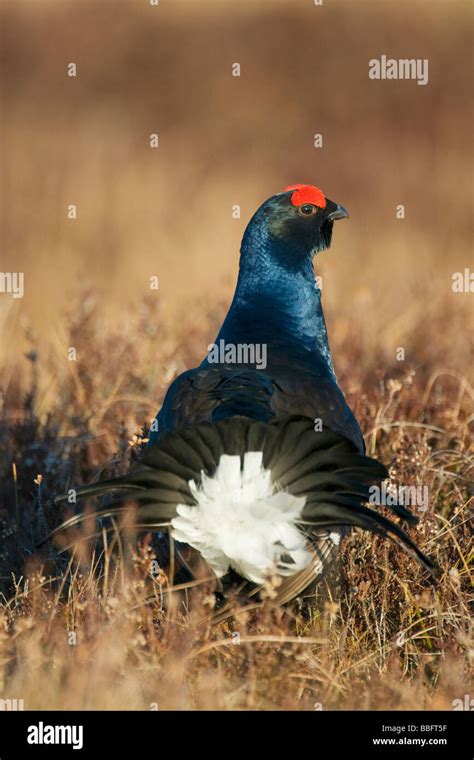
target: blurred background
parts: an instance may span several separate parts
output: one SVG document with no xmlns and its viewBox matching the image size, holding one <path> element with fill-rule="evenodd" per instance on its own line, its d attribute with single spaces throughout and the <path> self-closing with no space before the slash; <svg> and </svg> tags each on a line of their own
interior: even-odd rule
<svg viewBox="0 0 474 760">
<path fill-rule="evenodd" d="M 199 362 L 230 301 L 237 273 L 240 240 L 248 219 L 265 198 L 295 182 L 312 183 L 350 210 L 351 221 L 337 226 L 331 251 L 317 259 L 333 350 L 358 339 L 363 356 L 394 362 L 396 347 L 404 346 L 414 364 L 421 367 L 429 359 L 462 371 L 468 356 L 466 329 L 472 317 L 472 294 L 452 294 L 452 273 L 468 267 L 472 229 L 472 4 L 461 0 L 331 1 L 319 8 L 310 0 L 209 1 L 162 0 L 154 7 L 146 0 L 3 0 L 1 5 L 3 94 L 1 270 L 25 272 L 25 296 L 20 301 L 0 293 L 1 348 L 4 372 L 24 362 L 25 347 L 55 346 L 60 361 L 66 361 L 65 313 L 74 315 L 87 292 L 108 324 L 127 332 L 129 307 L 147 300 L 151 318 L 166 328 L 203 328 L 183 359 L 184 364 Z M 396 58 L 429 58 L 429 85 L 419 87 L 415 81 L 375 81 L 368 78 L 368 61 L 383 54 Z M 342 350 L 335 351 L 336 368 L 344 373 L 351 357 Z M 159 133 L 159 149 L 150 149 L 150 133 Z M 149 291 L 150 276 L 159 277 L 159 291 Z M 77 220 L 68 220 L 68 205 L 77 205 Z M 396 219 L 396 205 L 405 205 L 406 219 Z M 77 77 L 66 76 L 69 62 L 77 64 Z M 323 149 L 312 145 L 315 133 L 323 135 Z M 241 65 L 241 77 L 232 77 L 232 63 Z M 241 219 L 231 216 L 234 204 L 241 206 Z"/>
<path fill-rule="evenodd" d="M 452 291 L 452 275 L 472 265 L 473 4 L 467 0 L 329 0 L 317 7 L 312 0 L 160 0 L 156 7 L 147 0 L 4 0 L 0 1 L 2 95 L 0 272 L 24 272 L 26 289 L 22 300 L 0 292 L 0 591 L 18 596 L 4 605 L 0 655 L 0 686 L 7 697 L 22 695 L 28 708 L 107 707 L 172 707 L 314 709 L 315 699 L 330 709 L 448 709 L 468 691 L 469 613 L 469 425 L 472 421 L 472 375 L 473 293 Z M 139 615 L 127 592 L 117 608 L 114 585 L 92 585 L 88 569 L 75 597 L 68 589 L 68 604 L 40 592 L 46 578 L 64 578 L 69 559 L 44 539 L 72 508 L 55 505 L 54 498 L 72 486 L 128 470 L 173 377 L 202 360 L 228 308 L 237 276 L 240 241 L 249 217 L 266 198 L 293 183 L 314 184 L 350 211 L 351 219 L 335 226 L 332 249 L 316 258 L 316 271 L 323 279 L 323 301 L 338 380 L 361 425 L 369 452 L 388 465 L 392 483 L 429 486 L 430 508 L 412 534 L 422 549 L 447 569 L 442 586 L 430 595 L 415 563 L 395 547 L 358 532 L 344 543 L 340 618 L 331 604 L 313 630 L 322 644 L 311 664 L 255 648 L 245 665 L 246 646 L 209 661 L 196 658 L 190 687 L 183 688 L 182 654 L 202 639 L 193 627 L 178 626 L 165 635 Z M 368 79 L 369 60 L 380 57 L 429 59 L 429 83 Z M 64 628 L 78 627 L 81 645 L 72 658 Z M 77 206 L 77 220 L 68 219 L 68 205 Z M 66 75 L 69 63 L 77 64 L 77 77 Z M 159 134 L 159 148 L 149 147 L 152 133 Z M 314 134 L 322 134 L 323 148 L 314 148 Z M 405 645 L 390 643 L 407 631 Z M 149 289 L 153 277 L 159 277 L 159 290 Z M 405 206 L 405 219 L 396 218 L 399 205 Z M 114 598 L 112 620 L 105 600 Z M 152 638 L 142 650 L 143 632 Z M 231 76 L 237 62 L 242 76 Z"/>
</svg>

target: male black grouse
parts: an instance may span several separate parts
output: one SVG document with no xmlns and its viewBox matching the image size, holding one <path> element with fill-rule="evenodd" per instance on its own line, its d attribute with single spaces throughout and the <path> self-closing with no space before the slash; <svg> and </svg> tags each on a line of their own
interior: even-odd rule
<svg viewBox="0 0 474 760">
<path fill-rule="evenodd" d="M 265 201 L 249 222 L 242 241 L 239 277 L 233 301 L 215 342 L 201 365 L 180 375 L 169 388 L 141 460 L 128 475 L 77 489 L 83 496 L 113 494 L 113 501 L 97 509 L 97 517 L 116 516 L 132 501 L 137 504 L 136 521 L 139 529 L 171 529 L 174 540 L 196 550 L 218 579 L 240 577 L 253 592 L 271 575 L 283 576 L 276 600 L 282 604 L 298 596 L 324 574 L 337 551 L 339 540 L 354 526 L 390 537 L 414 555 L 432 574 L 436 568 L 399 526 L 367 505 L 370 487 L 388 476 L 385 466 L 366 456 L 362 433 L 338 385 L 332 361 L 321 302 L 321 294 L 314 277 L 313 256 L 330 247 L 334 221 L 348 217 L 348 212 L 313 186 L 294 185 Z M 391 509 L 410 524 L 417 520 L 401 506 Z M 82 513 L 65 522 L 60 529 L 76 524 L 85 518 Z"/>
</svg>

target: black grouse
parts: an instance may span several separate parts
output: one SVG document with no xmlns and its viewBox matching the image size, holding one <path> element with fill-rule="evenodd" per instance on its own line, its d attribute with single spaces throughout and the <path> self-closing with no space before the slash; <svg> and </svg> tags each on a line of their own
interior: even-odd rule
<svg viewBox="0 0 474 760">
<path fill-rule="evenodd" d="M 270 575 L 282 576 L 276 599 L 282 604 L 302 594 L 310 585 L 323 576 L 337 552 L 340 539 L 354 526 L 390 537 L 414 555 L 432 573 L 437 572 L 434 563 L 422 553 L 401 527 L 367 505 L 371 487 L 388 477 L 385 466 L 366 455 L 362 433 L 336 380 L 319 292 L 314 276 L 313 256 L 330 247 L 334 221 L 348 217 L 348 212 L 313 186 L 295 184 L 264 202 L 249 222 L 242 241 L 239 277 L 234 298 L 217 338 L 200 365 L 181 374 L 171 385 L 151 431 L 150 442 L 140 461 L 126 476 L 78 488 L 80 496 L 112 495 L 112 500 L 96 509 L 100 519 L 119 515 L 131 500 L 138 505 L 135 522 L 140 530 L 171 531 L 180 558 L 187 557 L 185 547 L 191 547 L 225 590 L 226 580 L 240 578 L 248 596 L 254 595 Z M 410 525 L 417 519 L 400 505 L 391 509 Z M 85 517 L 81 513 L 61 525 L 58 531 L 78 523 Z M 192 573 L 192 562 L 182 561 Z"/>
</svg>

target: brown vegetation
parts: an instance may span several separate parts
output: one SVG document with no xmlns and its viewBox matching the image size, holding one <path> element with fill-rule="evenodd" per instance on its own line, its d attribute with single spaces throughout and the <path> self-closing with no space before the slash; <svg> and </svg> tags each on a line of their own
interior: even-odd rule
<svg viewBox="0 0 474 760">
<path fill-rule="evenodd" d="M 24 698 L 26 708 L 215 709 L 448 709 L 469 690 L 470 640 L 469 425 L 472 418 L 469 331 L 472 320 L 472 294 L 451 292 L 452 273 L 468 267 L 470 178 L 466 168 L 471 125 L 466 101 L 470 87 L 467 3 L 332 3 L 316 9 L 294 3 L 231 4 L 179 3 L 180 13 L 160 3 L 159 20 L 145 4 L 122 2 L 120 13 L 110 14 L 106 3 L 15 2 L 3 3 L 5 95 L 9 115 L 4 134 L 2 176 L 5 184 L 2 270 L 25 271 L 25 299 L 0 295 L 2 339 L 0 458 L 0 571 L 2 587 L 0 629 L 0 698 Z M 236 270 L 238 245 L 246 219 L 265 197 L 292 182 L 311 181 L 351 210 L 351 220 L 336 228 L 332 250 L 316 260 L 338 378 L 361 424 L 369 452 L 388 464 L 394 483 L 429 487 L 429 506 L 413 536 L 444 572 L 435 586 L 413 560 L 387 541 L 356 532 L 342 543 L 340 588 L 307 620 L 292 610 L 274 610 L 269 599 L 261 610 L 211 628 L 212 603 L 206 592 L 188 614 L 162 605 L 169 583 L 163 575 L 149 578 L 150 551 L 145 542 L 123 561 L 86 552 L 72 561 L 50 544 L 34 547 L 65 515 L 52 502 L 69 485 L 127 469 L 135 446 L 129 446 L 153 418 L 174 375 L 201 360 L 227 309 Z M 385 51 L 394 56 L 430 57 L 430 84 L 368 81 L 367 60 Z M 77 59 L 80 77 L 67 82 L 64 66 Z M 161 147 L 152 154 L 146 140 L 157 129 Z M 241 80 L 229 78 L 233 60 L 243 63 Z M 78 203 L 77 222 L 66 220 L 67 204 Z M 324 132 L 324 150 L 312 148 L 313 133 Z M 395 219 L 395 205 L 406 204 L 406 220 Z M 231 205 L 241 204 L 242 220 L 231 219 Z M 147 287 L 153 274 L 161 278 L 158 292 Z M 68 347 L 76 348 L 77 361 L 68 361 Z M 396 361 L 398 347 L 405 349 L 405 361 Z"/>
</svg>

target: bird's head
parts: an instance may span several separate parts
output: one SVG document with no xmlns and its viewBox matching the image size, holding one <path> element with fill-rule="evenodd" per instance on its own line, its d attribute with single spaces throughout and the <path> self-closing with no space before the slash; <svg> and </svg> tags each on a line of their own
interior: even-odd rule
<svg viewBox="0 0 474 760">
<path fill-rule="evenodd" d="M 288 257 L 289 261 L 294 257 L 293 263 L 297 266 L 298 262 L 330 247 L 334 220 L 348 218 L 349 214 L 344 207 L 325 197 L 321 190 L 314 186 L 298 184 L 288 186 L 285 191 L 273 196 L 263 203 L 249 223 L 244 239 L 249 247 L 256 249 L 262 244 L 270 247 L 276 255 Z"/>
</svg>

